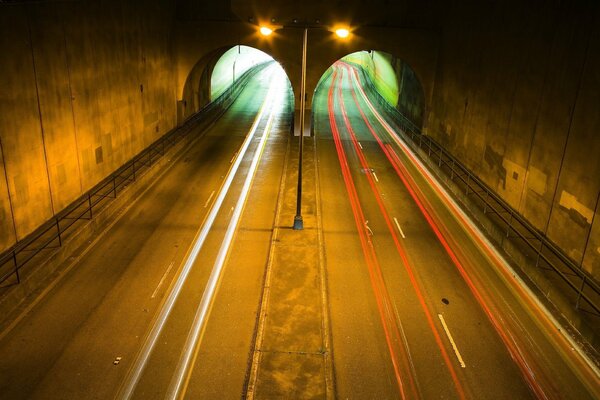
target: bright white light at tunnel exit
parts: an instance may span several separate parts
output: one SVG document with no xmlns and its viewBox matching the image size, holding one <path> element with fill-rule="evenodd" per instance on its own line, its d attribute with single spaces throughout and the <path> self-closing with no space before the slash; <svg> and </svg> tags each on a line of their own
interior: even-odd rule
<svg viewBox="0 0 600 400">
<path fill-rule="evenodd" d="M 255 65 L 265 62 L 273 60 L 271 56 L 257 49 L 248 46 L 240 45 L 236 45 L 224 53 L 219 59 L 215 65 L 211 77 L 210 97 L 211 101 L 215 99 L 232 85 L 234 81 L 238 79 L 243 73 Z"/>
</svg>

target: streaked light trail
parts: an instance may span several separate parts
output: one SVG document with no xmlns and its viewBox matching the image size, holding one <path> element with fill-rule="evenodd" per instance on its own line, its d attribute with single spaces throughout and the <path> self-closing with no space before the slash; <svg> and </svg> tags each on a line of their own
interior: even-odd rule
<svg viewBox="0 0 600 400">
<path fill-rule="evenodd" d="M 426 303 L 424 294 L 420 284 L 418 283 L 414 269 L 409 261 L 408 257 L 396 234 L 389 215 L 383 203 L 383 200 L 371 176 L 367 174 L 368 181 L 381 213 L 385 221 L 397 251 L 401 259 L 407 273 L 412 286 L 426 318 L 427 322 L 453 381 L 459 398 L 465 399 L 466 395 L 464 389 L 452 364 L 443 343 L 430 311 Z M 339 85 L 338 89 L 340 101 L 341 111 L 345 124 L 357 155 L 363 169 L 370 170 L 370 168 L 362 150 L 358 145 L 358 141 L 355 134 L 347 114 L 342 94 L 342 85 Z M 357 107 L 367 126 L 373 135 L 375 134 L 358 103 L 356 103 Z M 351 75 L 350 69 L 346 67 L 342 68 Z"/>
<path fill-rule="evenodd" d="M 406 347 L 402 347 L 399 353 L 393 343 L 404 343 L 400 329 L 396 323 L 395 315 L 389 315 L 394 308 L 385 285 L 377 257 L 370 238 L 368 224 L 361 207 L 357 191 L 353 181 L 335 117 L 334 106 L 334 88 L 340 71 L 336 69 L 332 77 L 332 83 L 328 95 L 328 110 L 330 124 L 338 157 L 349 199 L 352 209 L 371 283 L 374 292 L 378 310 L 382 324 L 396 379 L 401 398 L 420 398 L 418 386 L 413 375 L 412 363 Z M 403 375 L 408 378 L 408 384 L 403 380 Z"/>
<path fill-rule="evenodd" d="M 510 333 L 505 332 L 497 316 L 497 310 L 493 309 L 484 299 L 483 290 L 477 287 L 460 261 L 457 255 L 444 236 L 429 212 L 423 204 L 422 199 L 426 202 L 422 195 L 418 196 L 415 190 L 419 190 L 414 181 L 409 181 L 410 175 L 390 145 L 384 145 L 380 138 L 363 114 L 363 118 L 369 129 L 390 161 L 395 170 L 424 216 L 428 223 L 443 246 L 471 291 L 509 351 L 533 392 L 541 399 L 547 399 L 546 394 L 540 383 L 541 376 L 533 372 L 529 362 L 524 356 L 523 352 Z M 373 114 L 391 138 L 400 145 L 401 140 L 374 107 L 364 92 L 356 76 L 357 72 L 353 69 L 354 74 L 351 74 L 355 88 L 357 88 L 363 99 Z M 410 152 L 403 141 L 401 146 L 406 152 Z M 357 106 L 361 109 L 356 98 Z"/>
<path fill-rule="evenodd" d="M 218 195 L 203 223 L 201 228 L 192 245 L 180 274 L 171 291 L 168 295 L 140 351 L 137 356 L 117 397 L 121 399 L 127 399 L 131 398 L 135 389 L 148 362 L 150 356 L 187 278 L 206 239 L 227 194 L 244 156 L 254 136 L 266 110 L 272 102 L 273 91 L 270 89 L 238 153 L 237 157 L 228 172 L 225 180 L 219 191 Z"/>
<path fill-rule="evenodd" d="M 238 199 L 232 216 L 204 291 L 191 328 L 185 343 L 179 362 L 168 389 L 166 399 L 176 399 L 185 391 L 191 370 L 191 366 L 195 363 L 196 355 L 194 351 L 197 347 L 220 279 L 223 268 L 245 205 L 248 197 L 250 188 L 255 175 L 268 138 L 275 111 L 271 100 L 271 110 L 258 147 L 255 152 L 242 189 Z M 280 86 L 279 78 L 272 85 L 267 99 L 271 98 L 273 93 L 278 93 Z"/>
</svg>

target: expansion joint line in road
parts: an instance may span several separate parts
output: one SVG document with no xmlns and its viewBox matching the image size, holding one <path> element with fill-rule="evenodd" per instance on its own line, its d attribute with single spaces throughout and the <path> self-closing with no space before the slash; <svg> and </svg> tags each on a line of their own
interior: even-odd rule
<svg viewBox="0 0 600 400">
<path fill-rule="evenodd" d="M 410 151 L 374 107 L 361 87 L 355 68 L 346 65 L 347 69 L 351 74 L 353 82 L 353 97 L 365 123 L 373 136 L 376 140 L 422 213 L 438 239 L 455 265 L 475 298 L 480 305 L 507 348 L 511 356 L 521 371 L 527 383 L 538 398 L 543 399 L 548 398 L 539 382 L 541 377 L 532 370 L 530 364 L 517 344 L 513 335 L 503 329 L 501 323 L 496 315 L 497 311 L 490 306 L 484 299 L 489 297 L 484 295 L 484 289 L 479 289 L 475 284 L 461 262 L 459 258 L 442 233 L 427 208 L 432 209 L 431 205 L 424 196 L 390 144 L 384 144 L 364 114 L 354 93 L 357 89 L 365 103 L 392 140 L 398 144 L 418 167 L 423 175 L 425 173 Z M 551 382 L 545 382 L 550 386 Z M 423 203 L 428 204 L 426 208 Z"/>
<path fill-rule="evenodd" d="M 274 115 L 273 98 L 280 88 L 281 80 L 275 80 L 271 84 L 264 101 L 240 149 L 234 162 L 231 166 L 215 200 L 203 223 L 201 228 L 192 245 L 180 274 L 163 304 L 159 313 L 147 337 L 141 350 L 138 354 L 118 395 L 118 399 L 128 399 L 132 396 L 167 320 L 213 224 L 248 148 L 253 139 L 267 109 L 271 109 L 259 145 L 255 153 L 242 190 L 237 202 L 216 260 L 212 270 L 179 361 L 177 368 L 168 389 L 168 398 L 177 398 L 182 390 L 187 384 L 187 377 L 191 361 L 195 360 L 194 350 L 197 346 L 216 291 L 223 266 L 237 226 L 243 210 L 255 172 L 263 152 Z"/>
<path fill-rule="evenodd" d="M 423 292 L 417 280 L 414 270 L 409 261 L 406 253 L 399 240 L 388 212 L 372 175 L 367 173 L 366 176 L 370 187 L 377 202 L 380 211 L 385 221 L 398 253 L 401 259 L 410 281 L 434 338 L 454 383 L 459 398 L 464 399 L 466 396 L 457 374 L 444 345 L 439 331 L 425 300 Z M 342 94 L 342 85 L 338 85 L 338 95 L 340 106 L 341 114 L 355 151 L 364 171 L 371 171 L 362 149 L 358 142 L 353 128 L 348 117 Z"/>
</svg>

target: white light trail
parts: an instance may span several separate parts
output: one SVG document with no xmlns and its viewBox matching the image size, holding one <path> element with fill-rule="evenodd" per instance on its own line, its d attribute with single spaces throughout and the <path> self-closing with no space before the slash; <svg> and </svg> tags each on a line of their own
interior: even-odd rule
<svg viewBox="0 0 600 400">
<path fill-rule="evenodd" d="M 251 128 L 238 153 L 239 155 L 230 169 L 216 199 L 205 220 L 200 231 L 195 240 L 179 276 L 176 282 L 164 303 L 152 328 L 135 360 L 124 384 L 121 388 L 117 397 L 120 399 L 130 399 L 141 377 L 143 371 L 155 346 L 159 336 L 188 276 L 191 269 L 202 247 L 227 194 L 236 173 L 247 150 L 252 140 L 265 111 L 270 101 L 270 95 L 271 91 L 269 91 Z"/>
<path fill-rule="evenodd" d="M 182 352 L 176 371 L 173 376 L 167 392 L 166 399 L 175 399 L 179 398 L 181 391 L 185 392 L 184 379 L 191 370 L 192 360 L 194 350 L 199 342 L 201 333 L 206 322 L 213 299 L 217 289 L 221 274 L 224 265 L 245 204 L 248 197 L 251 185 L 257 170 L 258 165 L 265 147 L 274 115 L 274 108 L 272 108 L 265 128 L 259 144 L 254 156 L 236 205 L 213 267 L 212 271 L 207 283 L 199 306 Z M 272 87 L 279 88 L 278 83 Z"/>
</svg>

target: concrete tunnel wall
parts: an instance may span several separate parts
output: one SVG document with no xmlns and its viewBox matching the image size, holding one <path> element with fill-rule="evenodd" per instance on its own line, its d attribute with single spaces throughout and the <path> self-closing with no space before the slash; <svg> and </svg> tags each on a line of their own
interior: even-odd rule
<svg viewBox="0 0 600 400">
<path fill-rule="evenodd" d="M 466 2 L 433 4 L 443 16 L 439 26 L 423 28 L 377 27 L 356 28 L 348 41 L 338 41 L 325 29 L 312 29 L 309 34 L 307 89 L 309 110 L 313 91 L 321 75 L 334 61 L 354 51 L 376 49 L 392 54 L 410 65 L 424 90 L 424 132 L 436 138 L 512 205 L 596 277 L 600 279 L 600 223 L 597 218 L 600 183 L 600 113 L 600 31 L 599 4 L 585 1 L 551 2 L 541 7 L 514 0 L 494 3 Z M 255 47 L 273 56 L 287 70 L 298 104 L 302 29 L 284 28 L 268 38 L 259 36 L 254 25 L 228 18 L 209 21 L 207 16 L 187 15 L 181 20 L 168 0 L 117 2 L 55 2 L 0 5 L 0 50 L 11 56 L 0 59 L 0 138 L 2 146 L 0 180 L 0 250 L 10 246 L 177 123 L 191 112 L 182 108 L 186 98 L 201 104 L 203 84 L 210 82 L 204 67 L 219 50 L 239 43 Z M 186 82 L 195 80 L 199 83 L 186 88 Z"/>
<path fill-rule="evenodd" d="M 174 126 L 176 117 L 174 75 L 169 39 L 174 11 L 167 1 L 154 0 L 141 2 L 54 2 L 0 5 L 0 107 L 0 139 L 2 147 L 0 166 L 0 252 L 24 237 Z"/>
<path fill-rule="evenodd" d="M 503 198 L 578 262 L 583 261 L 584 268 L 600 280 L 600 219 L 594 217 L 600 212 L 597 201 L 600 188 L 600 9 L 598 3 L 582 1 L 548 3 L 542 6 L 515 1 L 494 3 L 493 7 L 476 2 L 456 3 L 446 14 L 430 111 L 428 115 L 427 132 L 440 142 L 480 177 Z M 451 21 L 464 21 L 458 25 Z"/>
</svg>

